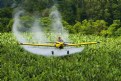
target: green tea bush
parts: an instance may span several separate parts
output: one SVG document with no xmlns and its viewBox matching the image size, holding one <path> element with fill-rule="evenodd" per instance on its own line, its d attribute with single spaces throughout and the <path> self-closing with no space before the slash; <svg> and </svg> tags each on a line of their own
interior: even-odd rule
<svg viewBox="0 0 121 81">
<path fill-rule="evenodd" d="M 0 70 L 1 70 L 0 76 L 1 74 L 1 80 L 4 81 L 93 81 L 91 80 L 98 81 L 120 81 L 121 79 L 121 48 L 121 37 L 109 38 L 102 37 L 100 36 L 90 35 L 70 34 L 69 37 L 74 43 L 86 42 L 95 41 L 100 41 L 100 43 L 99 44 L 91 45 L 86 45 L 84 50 L 82 52 L 66 56 L 58 57 L 46 57 L 39 55 L 33 54 L 26 51 L 18 45 L 17 46 L 17 41 L 14 36 L 10 33 L 0 33 L 0 53 L 1 57 L 0 58 L 1 62 L 1 66 Z"/>
</svg>

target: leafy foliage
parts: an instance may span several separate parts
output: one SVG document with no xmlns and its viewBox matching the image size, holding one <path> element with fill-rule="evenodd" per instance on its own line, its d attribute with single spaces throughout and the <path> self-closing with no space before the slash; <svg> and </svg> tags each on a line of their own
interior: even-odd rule
<svg viewBox="0 0 121 81">
<path fill-rule="evenodd" d="M 120 19 L 121 21 L 121 11 L 120 13 L 121 7 L 121 2 L 120 0 L 116 0 L 108 1 L 109 0 L 104 1 L 98 0 L 100 1 L 92 0 L 91 1 L 85 0 L 80 0 L 82 1 L 76 0 L 61 0 L 55 1 L 57 0 L 52 1 L 48 0 L 43 0 L 37 1 L 39 0 L 34 1 L 28 0 L 10 0 L 12 1 L 5 0 L 1 0 L 0 3 L 0 32 L 7 32 L 11 31 L 12 16 L 13 8 L 18 8 L 23 9 L 30 15 L 37 15 L 42 17 L 42 25 L 45 24 L 44 27 L 48 32 L 49 30 L 49 28 L 48 28 L 51 21 L 47 16 L 48 16 L 50 11 L 49 8 L 51 8 L 55 3 L 62 15 L 62 19 L 68 24 L 64 25 L 66 29 L 68 29 L 70 33 L 76 33 L 89 34 L 93 34 L 107 36 L 111 36 L 115 35 L 116 37 L 116 33 L 115 33 L 121 26 Z M 25 19 L 29 19 L 26 15 Z M 28 28 L 28 25 L 32 25 L 31 24 L 27 24 L 27 26 Z M 46 22 L 48 23 L 45 23 Z M 46 26 L 48 27 L 45 27 Z"/>
<path fill-rule="evenodd" d="M 12 8 L 16 7 L 14 8 L 19 7 L 21 7 L 32 14 L 37 11 L 41 13 L 48 8 L 50 8 L 52 5 L 57 4 L 58 4 L 58 8 L 62 15 L 64 19 L 65 20 L 71 24 L 73 23 L 74 24 L 76 19 L 78 21 L 82 21 L 85 19 L 91 20 L 89 19 L 96 20 L 104 20 L 110 24 L 114 21 L 112 20 L 120 20 L 121 18 L 121 11 L 120 13 L 121 7 L 121 1 L 119 0 L 110 0 L 112 1 L 108 0 L 104 1 L 98 0 L 90 0 L 92 1 L 84 0 L 56 0 L 52 1 L 48 0 L 37 0 L 33 1 L 29 0 L 10 0 L 12 1 L 6 0 L 2 0 L 0 1 L 1 5 L 0 3 L 0 8 L 9 7 L 14 7 Z"/>
<path fill-rule="evenodd" d="M 9 32 L 10 30 L 10 29 L 6 27 L 11 19 L 12 17 L 11 13 L 12 15 L 12 9 L 10 8 L 2 8 L 4 9 L 0 9 L 0 32 Z"/>
<path fill-rule="evenodd" d="M 1 74 L 1 80 L 6 81 L 8 80 L 13 81 L 17 80 L 32 81 L 43 81 L 47 80 L 54 81 L 59 80 L 76 81 L 80 80 L 85 81 L 95 80 L 95 81 L 99 80 L 103 80 L 114 81 L 114 80 L 119 81 L 121 80 L 121 64 L 120 66 L 121 60 L 121 44 L 120 46 L 121 41 L 121 37 L 113 38 L 106 38 L 98 36 L 89 35 L 71 34 L 69 38 L 76 43 L 80 42 L 91 41 L 102 41 L 100 44 L 96 45 L 85 46 L 85 48 L 83 51 L 83 52 L 72 55 L 67 56 L 63 57 L 46 57 L 39 55 L 32 54 L 23 50 L 23 48 L 19 47 L 16 40 L 12 35 L 11 33 L 0 33 L 0 47 L 1 47 L 0 51 L 1 57 L 0 56 L 1 64 L 1 71 L 0 76 Z"/>
</svg>

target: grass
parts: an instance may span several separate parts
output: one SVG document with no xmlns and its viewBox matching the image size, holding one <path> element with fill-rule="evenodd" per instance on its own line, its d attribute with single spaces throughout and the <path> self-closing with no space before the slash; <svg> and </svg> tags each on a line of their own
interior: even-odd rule
<svg viewBox="0 0 121 81">
<path fill-rule="evenodd" d="M 85 46 L 85 49 L 80 53 L 75 54 L 67 56 L 59 57 L 46 57 L 39 55 L 33 54 L 26 51 L 24 49 L 17 45 L 17 42 L 14 36 L 10 33 L 0 33 L 0 53 L 1 57 L 0 58 L 1 62 L 1 66 L 0 70 L 1 70 L 0 76 L 1 74 L 1 80 L 4 81 L 93 81 L 91 80 L 100 81 L 120 81 L 121 79 L 121 37 L 117 37 L 107 38 L 98 36 L 88 35 L 84 35 L 74 34 L 70 35 L 70 39 L 76 43 L 80 42 L 91 41 L 101 41 L 101 43 L 96 45 L 91 45 Z"/>
</svg>

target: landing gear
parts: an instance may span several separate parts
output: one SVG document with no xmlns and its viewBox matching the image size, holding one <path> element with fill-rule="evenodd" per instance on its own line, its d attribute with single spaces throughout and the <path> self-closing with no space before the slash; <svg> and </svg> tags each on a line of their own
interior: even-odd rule
<svg viewBox="0 0 121 81">
<path fill-rule="evenodd" d="M 54 55 L 54 51 L 51 51 L 52 55 Z"/>
<path fill-rule="evenodd" d="M 69 51 L 67 51 L 67 54 L 69 54 Z"/>
</svg>

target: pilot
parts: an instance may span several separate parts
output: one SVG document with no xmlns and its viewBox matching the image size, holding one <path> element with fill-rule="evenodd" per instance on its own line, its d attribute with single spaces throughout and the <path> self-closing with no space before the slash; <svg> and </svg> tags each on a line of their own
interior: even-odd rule
<svg viewBox="0 0 121 81">
<path fill-rule="evenodd" d="M 58 37 L 58 42 L 62 42 L 64 41 L 60 38 L 62 37 Z"/>
<path fill-rule="evenodd" d="M 57 41 L 60 42 L 61 42 L 65 45 L 64 46 L 68 45 L 62 40 L 61 36 L 60 38 L 59 36 Z"/>
</svg>

